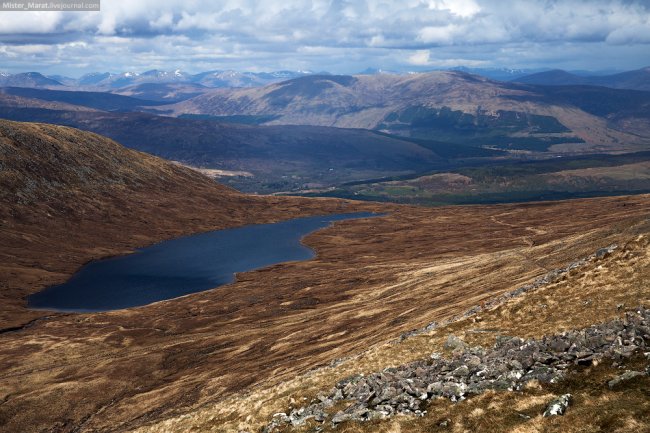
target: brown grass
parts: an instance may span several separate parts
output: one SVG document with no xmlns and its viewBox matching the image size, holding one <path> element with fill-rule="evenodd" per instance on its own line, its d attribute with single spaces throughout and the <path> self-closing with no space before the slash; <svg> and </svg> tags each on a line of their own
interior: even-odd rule
<svg viewBox="0 0 650 433">
<path fill-rule="evenodd" d="M 178 418 L 140 429 L 139 432 L 183 432 L 191 426 L 201 431 L 235 431 L 246 428 L 253 431 L 269 420 L 273 413 L 300 406 L 300 402 L 311 400 L 319 391 L 328 391 L 336 381 L 355 373 L 367 373 L 425 357 L 434 352 L 443 352 L 442 345 L 449 333 L 459 335 L 472 344 L 493 345 L 496 335 L 516 335 L 526 337 L 535 337 L 587 326 L 622 315 L 619 304 L 634 305 L 650 305 L 650 252 L 648 248 L 648 237 L 636 237 L 609 257 L 591 261 L 562 280 L 475 316 L 451 324 L 428 334 L 410 338 L 400 343 L 379 345 L 356 356 L 335 367 L 322 368 L 270 388 L 262 387 L 242 396 L 233 397 Z M 446 431 L 436 427 L 438 422 L 445 419 L 453 420 L 454 429 L 449 431 L 512 431 L 556 431 L 532 428 L 541 419 L 522 426 L 524 419 L 514 412 L 521 412 L 535 418 L 556 392 L 573 389 L 570 381 L 562 389 L 531 383 L 523 393 L 492 393 L 455 405 L 443 400 L 437 401 L 427 417 L 418 420 L 400 417 L 395 420 L 351 425 L 340 431 L 412 431 Z M 598 410 L 603 408 L 615 418 L 625 420 L 627 416 L 619 410 L 627 405 L 644 409 L 646 403 L 641 401 L 644 390 L 629 394 L 621 404 L 612 406 L 604 399 Z M 575 380 L 589 382 L 593 385 L 584 395 L 595 392 L 608 396 L 600 377 L 590 374 L 589 379 L 580 378 Z M 601 374 L 613 376 L 617 371 L 604 363 Z M 583 408 L 580 416 L 588 416 L 595 409 Z M 553 301 L 553 308 L 543 307 Z M 483 330 L 495 330 L 495 332 L 479 332 Z"/>
<path fill-rule="evenodd" d="M 3 201 L 0 258 L 3 332 L 0 336 L 0 432 L 59 431 L 125 431 L 148 425 L 152 431 L 232 431 L 259 426 L 274 414 L 330 386 L 337 379 L 358 371 L 373 371 L 392 363 L 401 363 L 435 350 L 448 331 L 467 335 L 470 323 L 394 345 L 384 344 L 406 331 L 460 314 L 471 307 L 602 247 L 647 232 L 650 195 L 514 205 L 432 208 L 400 207 L 339 201 L 244 196 L 217 186 L 195 173 L 128 150 L 140 163 L 130 167 L 144 182 L 107 189 L 100 181 L 121 171 L 109 155 L 94 174 L 91 190 L 81 181 L 58 197 L 57 206 L 39 200 L 26 207 Z M 342 222 L 304 239 L 319 255 L 313 260 L 283 264 L 239 275 L 235 284 L 148 306 L 100 314 L 45 314 L 24 309 L 24 295 L 64 280 L 84 262 L 174 236 L 254 222 L 266 222 L 301 215 L 364 209 L 391 211 L 386 217 Z M 90 153 L 79 159 L 75 150 L 88 139 L 100 154 L 107 145 L 124 158 L 126 151 L 113 142 L 63 128 L 41 126 L 34 144 L 73 149 L 62 154 L 79 168 L 97 162 Z M 508 322 L 539 310 L 533 305 L 504 313 L 484 314 L 482 327 L 502 327 L 505 333 Z M 322 368 L 336 358 L 351 358 L 334 369 Z M 563 326 L 576 326 L 579 319 L 561 321 Z M 155 175 L 163 166 L 167 182 Z M 39 319 L 26 328 L 19 328 L 31 318 Z M 27 170 L 46 166 L 28 163 Z M 544 330 L 531 325 L 524 332 Z"/>
</svg>

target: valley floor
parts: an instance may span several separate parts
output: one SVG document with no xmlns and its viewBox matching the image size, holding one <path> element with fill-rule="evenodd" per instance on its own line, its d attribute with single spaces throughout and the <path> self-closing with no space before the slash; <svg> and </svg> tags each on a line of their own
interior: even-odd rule
<svg viewBox="0 0 650 433">
<path fill-rule="evenodd" d="M 609 244 L 623 244 L 649 231 L 650 195 L 513 205 L 426 208 L 347 203 L 346 207 L 389 211 L 386 217 L 342 222 L 307 237 L 304 242 L 318 251 L 314 260 L 277 265 L 258 271 L 240 274 L 235 283 L 213 290 L 139 308 L 96 314 L 56 314 L 45 317 L 42 311 L 13 317 L 0 336 L 0 431 L 103 431 L 232 431 L 260 428 L 276 412 L 285 410 L 291 398 L 301 399 L 326 388 L 346 374 L 376 369 L 417 358 L 434 349 L 450 330 L 413 338 L 398 346 L 383 345 L 406 331 L 455 316 Z M 508 333 L 512 325 L 521 337 L 550 331 L 540 324 L 561 328 L 581 324 L 587 319 L 568 307 L 584 300 L 579 290 L 568 296 L 532 302 L 529 306 L 487 313 L 483 320 Z M 642 286 L 644 274 L 631 266 L 625 279 L 593 300 L 589 319 L 610 317 L 618 313 L 609 304 L 618 301 L 618 290 L 628 306 L 648 298 Z M 28 250 L 23 250 L 23 264 L 2 263 L 5 268 L 14 267 L 13 278 L 20 278 L 29 267 L 42 270 L 39 280 L 21 280 L 33 291 L 74 271 L 70 261 L 50 260 L 44 268 L 37 252 L 30 263 Z M 107 231 L 103 243 L 115 236 L 123 250 L 146 242 L 146 238 Z M 106 255 L 107 248 L 73 255 L 79 260 Z M 312 370 L 361 353 L 365 353 L 332 369 Z M 284 201 L 288 215 L 300 213 L 300 202 Z M 341 211 L 336 201 L 321 201 L 333 211 Z M 169 221 L 169 236 L 182 232 Z M 454 333 L 462 333 L 468 322 L 460 322 Z M 15 326 L 30 318 L 38 319 L 27 326 Z M 24 236 L 45 236 L 42 232 L 30 234 L 24 225 Z M 595 290 L 586 278 L 580 287 Z M 470 340 L 483 338 L 482 334 L 468 334 Z M 540 311 L 540 302 L 555 307 Z M 647 243 L 641 249 L 647 255 Z"/>
</svg>

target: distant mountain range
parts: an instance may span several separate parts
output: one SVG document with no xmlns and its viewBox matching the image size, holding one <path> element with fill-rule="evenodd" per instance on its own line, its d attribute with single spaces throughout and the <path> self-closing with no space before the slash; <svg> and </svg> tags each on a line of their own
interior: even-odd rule
<svg viewBox="0 0 650 433">
<path fill-rule="evenodd" d="M 56 87 L 65 86 L 62 82 L 45 76 L 37 72 L 24 72 L 26 73 L 10 74 L 4 73 L 0 74 L 0 87 L 14 86 L 17 87 Z"/>
<path fill-rule="evenodd" d="M 160 100 L 181 99 L 177 96 L 167 97 L 164 91 L 175 93 L 179 85 L 184 84 L 181 94 L 192 93 L 198 94 L 207 88 L 242 88 L 261 87 L 266 85 L 310 75 L 332 75 L 325 72 L 315 73 L 308 71 L 242 72 L 231 70 L 217 70 L 192 74 L 179 70 L 168 71 L 153 69 L 142 73 L 133 71 L 117 73 L 105 72 L 95 72 L 86 74 L 79 78 L 72 78 L 60 75 L 45 76 L 37 72 L 27 72 L 15 74 L 0 73 L 0 87 L 70 88 L 76 90 L 125 92 L 131 96 L 137 96 L 138 89 L 133 93 L 126 89 L 145 85 L 146 99 L 154 99 L 149 92 L 158 92 Z M 459 66 L 447 70 L 468 73 L 499 81 L 514 81 L 523 83 L 545 85 L 588 85 L 637 90 L 650 90 L 650 67 L 637 70 L 607 75 L 578 71 L 500 68 L 471 68 Z M 414 72 L 402 73 L 374 68 L 368 68 L 357 75 L 396 75 L 405 76 L 422 73 Z M 152 85 L 164 85 L 162 90 L 156 90 Z"/>
<path fill-rule="evenodd" d="M 650 91 L 650 67 L 611 75 L 597 76 L 585 76 L 579 75 L 562 70 L 558 70 L 546 71 L 515 78 L 513 81 L 530 84 L 554 86 L 581 85 L 599 86 L 612 88 Z"/>
<path fill-rule="evenodd" d="M 529 151 L 570 150 L 574 152 L 619 150 L 628 145 L 630 149 L 646 149 L 650 142 L 650 93 L 597 87 L 568 86 L 550 87 L 497 81 L 461 72 L 440 71 L 405 75 L 380 74 L 351 76 L 313 75 L 256 88 L 240 89 L 215 89 L 190 99 L 168 106 L 151 107 L 151 111 L 167 115 L 188 116 L 207 116 L 223 120 L 236 116 L 260 119 L 260 123 L 272 125 L 288 124 L 329 126 L 376 130 L 411 138 L 459 143 L 480 147 L 491 146 L 503 149 Z"/>
<path fill-rule="evenodd" d="M 213 88 L 202 85 L 225 75 L 210 73 L 193 75 L 198 82 L 189 84 L 182 72 L 153 71 L 116 78 L 109 75 L 85 76 L 84 83 L 107 83 L 129 78 L 131 84 L 120 88 L 74 87 L 63 77 L 49 78 L 35 73 L 0 76 L 5 85 L 0 89 L 0 118 L 54 123 L 97 132 L 117 140 L 130 147 L 190 165 L 228 171 L 247 171 L 255 176 L 231 184 L 248 191 L 271 192 L 330 187 L 341 183 L 445 169 L 463 164 L 488 163 L 497 159 L 520 160 L 599 153 L 641 152 L 650 150 L 650 92 L 589 85 L 565 85 L 555 86 L 499 81 L 459 71 L 400 74 L 371 71 L 356 76 L 318 74 L 283 80 L 281 72 L 258 77 L 280 81 L 262 86 Z"/>
<path fill-rule="evenodd" d="M 36 72 L 30 72 L 15 74 L 0 74 L 0 86 L 31 87 L 57 87 L 61 86 L 89 90 L 109 90 L 144 84 L 190 84 L 212 88 L 227 87 L 255 87 L 312 74 L 305 71 L 243 72 L 229 70 L 221 71 L 209 71 L 196 74 L 191 74 L 178 70 L 171 71 L 155 70 L 150 70 L 142 73 L 134 72 L 113 73 L 107 72 L 97 72 L 86 74 L 78 78 L 72 78 L 59 75 L 48 77 Z"/>
<path fill-rule="evenodd" d="M 493 80 L 504 81 L 511 81 L 521 77 L 544 71 L 544 69 L 529 69 L 507 68 L 472 68 L 460 66 L 449 69 L 455 71 L 464 72 L 485 77 Z"/>
</svg>

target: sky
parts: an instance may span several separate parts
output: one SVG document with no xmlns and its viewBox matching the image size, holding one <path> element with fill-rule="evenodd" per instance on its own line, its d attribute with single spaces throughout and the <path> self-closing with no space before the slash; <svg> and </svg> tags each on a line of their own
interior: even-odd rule
<svg viewBox="0 0 650 433">
<path fill-rule="evenodd" d="M 100 12 L 0 12 L 0 70 L 11 72 L 35 71 L 76 77 L 91 71 L 144 71 L 152 69 L 181 70 L 194 73 L 211 70 L 265 71 L 286 70 L 327 71 L 333 73 L 353 73 L 372 68 L 403 72 L 464 66 L 472 68 L 515 68 L 519 69 L 556 68 L 571 70 L 628 70 L 650 66 L 650 0 L 519 0 L 208 0 L 102 0 Z"/>
</svg>

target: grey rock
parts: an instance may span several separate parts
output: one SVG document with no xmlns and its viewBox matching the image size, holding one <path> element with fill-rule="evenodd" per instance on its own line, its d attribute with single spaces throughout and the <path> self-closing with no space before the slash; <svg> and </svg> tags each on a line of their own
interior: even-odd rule
<svg viewBox="0 0 650 433">
<path fill-rule="evenodd" d="M 343 411 L 339 411 L 333 416 L 331 420 L 332 424 L 338 424 L 352 419 L 352 415 L 344 413 Z"/>
<path fill-rule="evenodd" d="M 514 384 L 512 380 L 509 380 L 505 378 L 500 378 L 491 383 L 492 389 L 496 390 L 505 391 L 509 391 L 513 389 L 514 388 Z"/>
<path fill-rule="evenodd" d="M 449 398 L 453 401 L 457 401 L 461 399 L 466 395 L 467 385 L 461 382 L 457 383 L 453 382 L 448 382 L 443 385 L 443 390 L 442 395 Z"/>
<path fill-rule="evenodd" d="M 543 353 L 537 352 L 533 354 L 533 360 L 540 363 L 544 364 L 548 364 L 559 359 L 547 353 Z"/>
<path fill-rule="evenodd" d="M 449 335 L 443 347 L 448 350 L 465 349 L 466 345 L 460 338 L 452 334 L 453 335 Z"/>
<path fill-rule="evenodd" d="M 371 410 L 367 413 L 366 418 L 367 420 L 371 420 L 382 419 L 388 418 L 391 414 L 383 411 L 375 410 Z"/>
<path fill-rule="evenodd" d="M 466 366 L 470 369 L 472 370 L 476 369 L 480 366 L 482 362 L 481 358 L 475 355 L 470 355 L 465 361 Z"/>
<path fill-rule="evenodd" d="M 363 375 L 362 375 L 357 374 L 350 376 L 338 382 L 335 386 L 340 389 L 344 389 L 347 385 L 352 384 L 354 384 L 364 377 L 363 376 Z"/>
<path fill-rule="evenodd" d="M 442 394 L 443 390 L 443 385 L 440 381 L 429 384 L 427 387 L 427 393 L 431 396 L 437 396 Z"/>
<path fill-rule="evenodd" d="M 626 371 L 626 372 L 609 381 L 607 386 L 611 389 L 613 389 L 625 382 L 629 381 L 638 377 L 646 376 L 646 372 L 634 371 Z"/>
<path fill-rule="evenodd" d="M 391 386 L 386 386 L 379 392 L 375 399 L 377 402 L 377 404 L 388 401 L 392 399 L 393 399 L 399 395 L 399 392 L 395 387 Z"/>
<path fill-rule="evenodd" d="M 461 366 L 455 369 L 452 373 L 455 377 L 467 377 L 469 374 L 469 368 L 465 365 L 461 365 Z"/>
<path fill-rule="evenodd" d="M 332 424 L 338 424 L 347 421 L 362 421 L 366 419 L 369 412 L 368 408 L 362 405 L 353 405 L 342 411 L 337 412 L 332 418 Z"/>
<path fill-rule="evenodd" d="M 289 416 L 285 413 L 280 412 L 273 415 L 274 422 L 275 421 L 279 423 L 283 423 L 287 424 L 291 422 L 291 420 Z"/>
<path fill-rule="evenodd" d="M 549 403 L 543 414 L 544 417 L 557 416 L 563 416 L 572 400 L 572 394 L 565 394 L 556 398 Z"/>
<path fill-rule="evenodd" d="M 334 425 L 344 421 L 362 421 L 401 414 L 420 415 L 424 413 L 422 406 L 426 400 L 442 397 L 458 402 L 471 394 L 478 394 L 486 390 L 520 390 L 527 381 L 536 379 L 542 382 L 555 382 L 563 377 L 564 371 L 573 364 L 589 365 L 595 360 L 605 358 L 612 359 L 614 367 L 620 365 L 624 359 L 642 350 L 650 360 L 650 309 L 640 308 L 636 311 L 626 313 L 625 317 L 581 330 L 571 331 L 537 340 L 525 340 L 515 337 L 499 336 L 493 348 L 487 350 L 469 347 L 457 337 L 450 335 L 445 346 L 454 350 L 451 359 L 436 355 L 428 359 L 416 361 L 401 366 L 388 368 L 367 376 L 355 375 L 341 381 L 326 395 L 320 395 L 306 407 L 292 410 L 290 414 L 279 414 L 265 427 L 264 432 L 270 433 L 288 424 L 299 425 L 309 418 L 322 423 L 329 418 L 326 409 L 338 401 L 349 399 L 352 404 L 331 418 Z M 546 416 L 563 414 L 571 398 L 565 394 L 552 401 L 544 412 Z M 619 384 L 650 373 L 650 365 L 647 372 L 627 372 L 611 380 L 608 385 L 615 390 Z"/>
<path fill-rule="evenodd" d="M 611 245 L 611 246 L 597 250 L 595 254 L 595 257 L 599 259 L 604 258 L 610 255 L 617 247 L 617 245 Z"/>
</svg>

